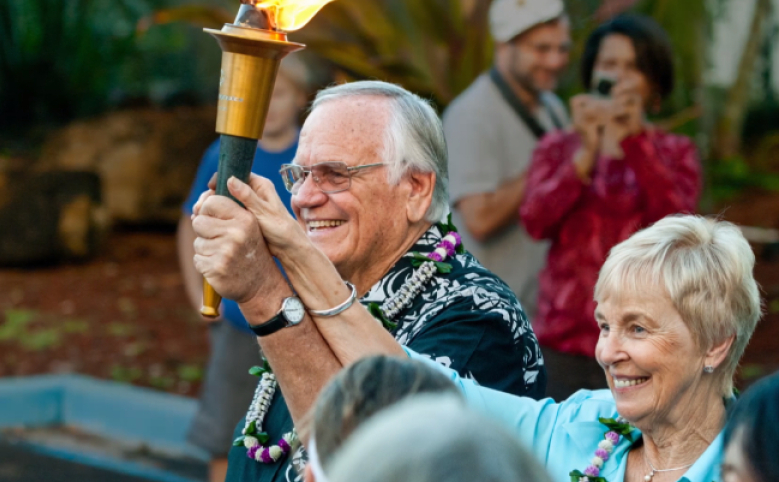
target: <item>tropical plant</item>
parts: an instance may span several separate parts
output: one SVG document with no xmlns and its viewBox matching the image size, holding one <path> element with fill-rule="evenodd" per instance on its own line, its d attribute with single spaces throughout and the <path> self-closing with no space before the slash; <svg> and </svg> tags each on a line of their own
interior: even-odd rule
<svg viewBox="0 0 779 482">
<path fill-rule="evenodd" d="M 0 125 L 24 125 L 33 120 L 59 121 L 99 110 L 117 73 L 117 60 L 126 57 L 133 49 L 134 23 L 149 8 L 140 0 L 74 0 L 53 2 L 41 0 L 4 0 L 0 5 L 0 102 L 4 114 L 0 118 Z"/>
<path fill-rule="evenodd" d="M 200 68 L 205 64 L 218 62 L 219 49 L 210 39 L 186 25 L 171 25 L 141 37 L 137 33 L 138 22 L 154 11 L 180 0 L 1 0 L 0 5 L 0 112 L 0 129 L 7 137 L 10 130 L 26 132 L 33 125 L 57 124 L 79 117 L 94 115 L 118 104 L 158 102 L 185 91 L 194 91 L 199 95 L 216 86 L 218 75 L 202 77 L 211 69 Z"/>
<path fill-rule="evenodd" d="M 755 75 L 755 67 L 760 55 L 760 50 L 768 30 L 767 18 L 770 18 L 771 8 L 771 0 L 756 0 L 748 37 L 740 57 L 736 79 L 727 94 L 726 100 L 714 129 L 713 156 L 718 159 L 724 159 L 736 156 L 741 146 L 741 137 L 743 125 L 750 99 L 751 85 Z"/>
<path fill-rule="evenodd" d="M 492 43 L 487 26 L 487 16 L 490 0 L 378 0 L 369 2 L 362 0 L 338 0 L 326 6 L 304 29 L 290 35 L 292 39 L 306 43 L 309 49 L 331 62 L 347 78 L 376 78 L 398 83 L 410 89 L 433 98 L 442 106 L 446 105 L 490 65 L 492 58 Z M 572 47 L 571 65 L 577 65 L 587 36 L 601 22 L 622 11 L 633 10 L 653 16 L 668 30 L 678 55 L 679 88 L 665 113 L 680 111 L 700 103 L 696 95 L 705 65 L 705 48 L 710 28 L 712 7 L 726 0 L 686 0 L 682 3 L 671 0 L 569 0 L 566 6 L 572 25 Z M 234 14 L 208 4 L 197 3 L 186 6 L 163 10 L 143 22 L 144 27 L 156 23 L 185 21 L 212 28 L 232 21 Z M 581 88 L 574 67 L 564 78 L 560 90 L 565 98 Z M 701 109 L 697 108 L 686 112 L 675 120 L 695 118 Z"/>
<path fill-rule="evenodd" d="M 486 19 L 489 0 L 379 0 L 375 1 L 355 0 L 339 0 L 328 5 L 303 29 L 290 35 L 291 39 L 307 44 L 308 48 L 333 64 L 343 78 L 359 79 L 374 78 L 398 83 L 421 94 L 432 98 L 441 105 L 445 105 L 470 84 L 475 77 L 487 68 L 491 60 L 492 46 Z M 186 21 L 211 28 L 232 21 L 234 15 L 209 5 L 197 4 L 184 7 L 161 10 L 142 22 L 142 26 L 179 21 Z"/>
</svg>

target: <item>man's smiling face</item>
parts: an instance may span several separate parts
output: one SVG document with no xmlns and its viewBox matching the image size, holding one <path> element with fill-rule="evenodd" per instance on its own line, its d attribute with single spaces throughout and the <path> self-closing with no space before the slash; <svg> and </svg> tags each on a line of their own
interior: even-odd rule
<svg viewBox="0 0 779 482">
<path fill-rule="evenodd" d="M 405 239 L 409 223 L 407 213 L 408 183 L 402 181 L 396 185 L 390 185 L 387 178 L 389 166 L 385 165 L 352 172 L 351 187 L 345 191 L 328 194 L 322 192 L 309 174 L 291 201 L 294 213 L 312 241 L 333 263 L 345 279 L 379 259 L 391 254 Z M 318 106 L 309 116 L 302 129 L 295 164 L 306 166 L 328 161 L 340 161 L 351 167 L 384 162 L 386 132 L 389 125 L 392 108 L 389 99 L 369 96 L 355 96 L 330 100 Z"/>
</svg>

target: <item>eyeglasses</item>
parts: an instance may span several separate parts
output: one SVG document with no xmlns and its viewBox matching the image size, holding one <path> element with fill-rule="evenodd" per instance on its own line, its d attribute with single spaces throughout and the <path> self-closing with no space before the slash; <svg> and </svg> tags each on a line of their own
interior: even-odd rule
<svg viewBox="0 0 779 482">
<path fill-rule="evenodd" d="M 343 162 L 337 161 L 321 162 L 308 167 L 292 164 L 283 164 L 280 171 L 285 186 L 288 191 L 294 195 L 297 193 L 309 174 L 313 172 L 313 179 L 316 185 L 325 193 L 335 193 L 347 190 L 351 187 L 351 177 L 353 172 L 362 169 L 384 165 L 384 163 L 378 163 L 349 167 Z"/>
</svg>

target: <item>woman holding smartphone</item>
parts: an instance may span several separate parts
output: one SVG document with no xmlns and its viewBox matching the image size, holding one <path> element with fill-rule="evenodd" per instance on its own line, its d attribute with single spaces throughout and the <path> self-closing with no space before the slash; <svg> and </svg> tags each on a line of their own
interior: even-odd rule
<svg viewBox="0 0 779 482">
<path fill-rule="evenodd" d="M 663 131 L 646 120 L 646 111 L 656 110 L 673 89 L 674 75 L 672 50 L 666 34 L 651 18 L 633 15 L 622 15 L 598 27 L 587 40 L 581 66 L 582 83 L 591 92 L 571 98 L 573 129 L 549 134 L 538 144 L 528 173 L 525 197 L 519 213 L 523 224 L 532 237 L 552 241 L 547 263 L 540 275 L 538 310 L 533 326 L 542 348 L 548 375 L 548 395 L 560 401 L 582 388 L 604 388 L 603 371 L 593 357 L 600 331 L 592 317 L 595 307 L 593 292 L 599 270 L 611 248 L 639 230 L 670 214 L 694 212 L 700 191 L 701 169 L 692 139 Z"/>
</svg>

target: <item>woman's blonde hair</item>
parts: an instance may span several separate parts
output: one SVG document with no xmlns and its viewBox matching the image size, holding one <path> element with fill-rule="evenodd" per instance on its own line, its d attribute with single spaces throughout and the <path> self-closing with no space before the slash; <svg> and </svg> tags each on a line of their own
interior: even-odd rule
<svg viewBox="0 0 779 482">
<path fill-rule="evenodd" d="M 731 223 L 695 215 L 675 215 L 664 218 L 648 228 L 638 232 L 612 249 L 600 272 L 594 295 L 599 302 L 606 298 L 641 292 L 649 286 L 660 286 L 666 291 L 677 311 L 692 333 L 698 347 L 705 351 L 732 336 L 734 341 L 725 361 L 714 372 L 721 379 L 724 395 L 731 395 L 733 374 L 761 315 L 759 288 L 753 276 L 755 260 L 754 253 L 738 227 Z"/>
</svg>

